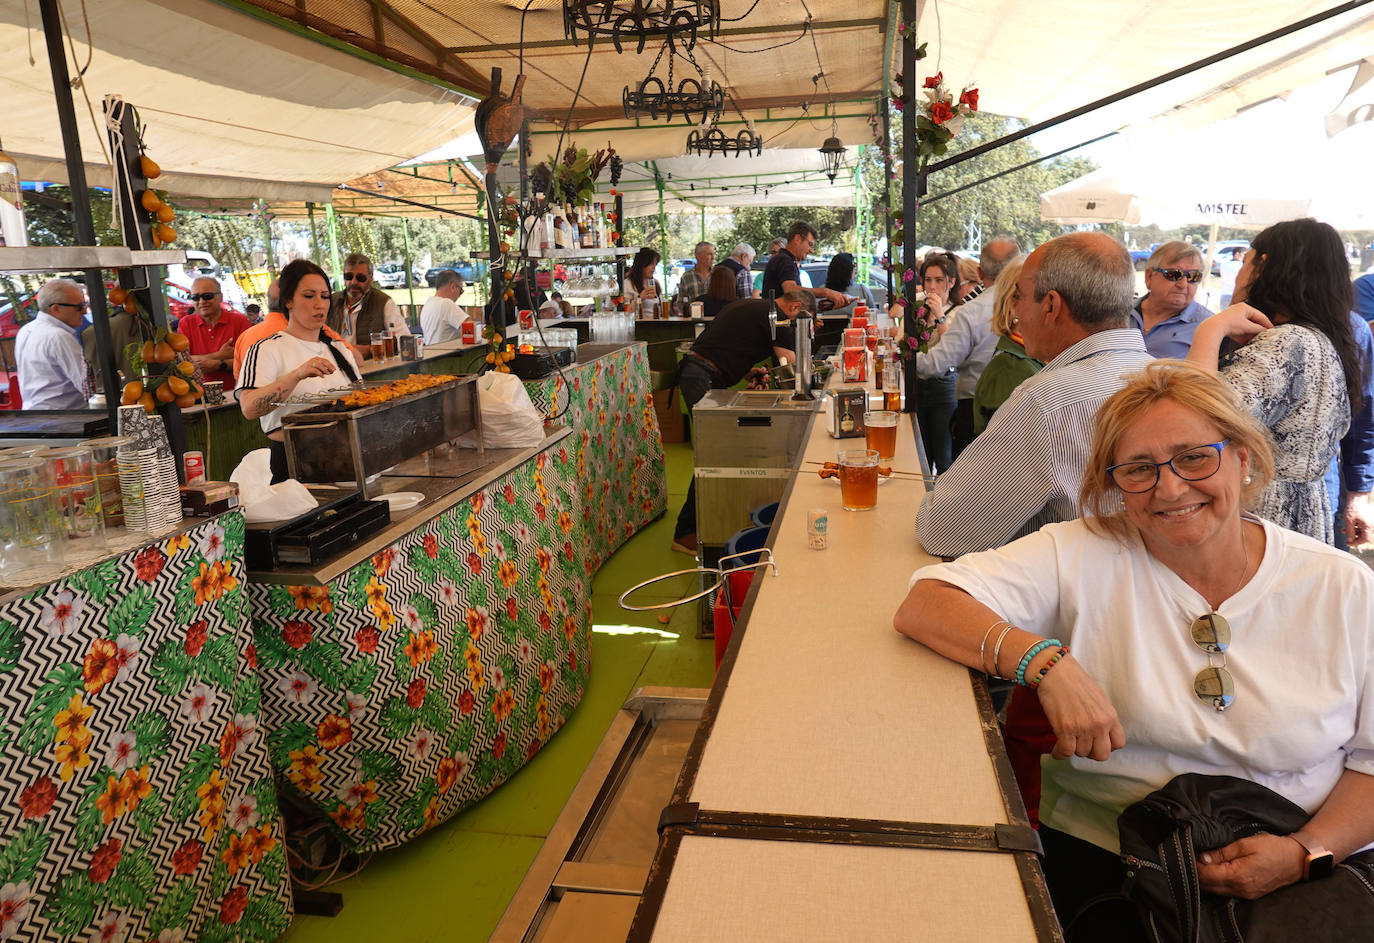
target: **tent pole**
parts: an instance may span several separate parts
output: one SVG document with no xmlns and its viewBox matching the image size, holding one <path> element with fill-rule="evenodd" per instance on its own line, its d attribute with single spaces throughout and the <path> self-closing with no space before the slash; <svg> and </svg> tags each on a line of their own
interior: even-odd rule
<svg viewBox="0 0 1374 943">
<path fill-rule="evenodd" d="M 707 229 L 705 204 L 703 204 L 700 211 L 701 227 L 701 241 L 707 241 Z"/>
<path fill-rule="evenodd" d="M 97 244 L 66 57 L 57 0 L 40 0 L 39 4 L 67 169 L 74 234 L 78 245 L 93 246 Z M 99 354 L 97 365 L 112 433 L 115 427 L 120 399 L 102 272 L 99 268 L 85 269 L 85 281 Z"/>
<path fill-rule="evenodd" d="M 265 266 L 271 274 L 275 271 L 275 260 L 271 222 L 266 201 L 259 200 L 258 205 L 264 228 L 266 251 Z"/>
<path fill-rule="evenodd" d="M 664 205 L 664 181 L 654 163 L 654 170 L 658 199 L 658 221 L 660 233 L 661 249 L 661 260 L 664 267 L 664 284 L 660 287 L 663 292 L 668 291 L 666 282 L 669 270 L 668 257 L 668 244 L 666 228 L 666 217 Z"/>
<path fill-rule="evenodd" d="M 307 201 L 307 208 L 310 226 L 311 246 L 311 260 L 318 264 L 320 255 L 320 251 L 316 220 L 315 215 L 315 205 L 313 201 Z"/>
<path fill-rule="evenodd" d="M 915 260 L 917 197 L 924 188 L 926 174 L 917 169 L 919 159 L 916 150 L 915 116 L 918 109 L 913 107 L 902 110 L 902 170 L 903 176 L 902 199 L 903 213 L 902 220 L 903 242 L 901 247 L 903 264 L 906 270 L 913 270 L 917 264 Z M 901 0 L 901 19 L 909 28 L 901 39 L 902 71 L 907 88 L 915 89 L 917 80 L 917 64 L 914 28 L 917 19 L 916 0 Z M 916 412 L 918 377 L 916 367 L 916 357 L 904 359 L 905 412 Z M 915 279 L 900 284 L 907 305 L 903 308 L 905 333 L 907 337 L 919 336 L 913 307 Z"/>
<path fill-rule="evenodd" d="M 860 144 L 853 172 L 854 182 L 854 205 L 856 216 L 856 236 L 854 249 L 856 259 L 855 280 L 861 284 L 868 284 L 869 260 L 871 256 L 871 222 L 870 203 L 864 190 L 861 170 L 865 148 Z"/>
<path fill-rule="evenodd" d="M 333 277 L 341 279 L 342 275 L 342 265 L 339 250 L 339 240 L 336 215 L 332 203 L 326 204 L 326 214 L 327 224 L 330 240 L 330 258 L 333 269 Z M 342 282 L 340 282 L 340 290 L 342 290 Z"/>
<path fill-rule="evenodd" d="M 404 270 L 403 274 L 409 295 L 409 303 L 412 309 L 415 307 L 414 288 L 412 273 L 412 251 L 410 234 L 408 224 L 408 217 L 402 217 L 404 246 Z"/>
<path fill-rule="evenodd" d="M 888 262 L 886 269 L 886 281 L 887 301 L 890 307 L 895 301 L 893 267 L 896 257 L 892 240 L 893 233 L 891 209 L 892 205 L 891 183 L 892 179 L 891 165 L 893 159 L 891 139 L 890 104 L 885 99 L 881 109 L 884 145 L 885 150 L 883 168 L 884 233 L 886 241 L 886 255 Z"/>
</svg>

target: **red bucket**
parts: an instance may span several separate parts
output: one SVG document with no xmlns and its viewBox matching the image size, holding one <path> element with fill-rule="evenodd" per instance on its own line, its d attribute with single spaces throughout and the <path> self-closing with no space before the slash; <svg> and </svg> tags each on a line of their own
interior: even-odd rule
<svg viewBox="0 0 1374 943">
<path fill-rule="evenodd" d="M 714 643 L 715 647 L 715 664 L 718 668 L 728 645 L 736 622 L 738 618 L 754 574 L 753 569 L 732 571 L 726 574 L 728 584 L 730 605 L 726 605 L 726 589 L 723 585 L 716 593 L 713 609 Z"/>
</svg>

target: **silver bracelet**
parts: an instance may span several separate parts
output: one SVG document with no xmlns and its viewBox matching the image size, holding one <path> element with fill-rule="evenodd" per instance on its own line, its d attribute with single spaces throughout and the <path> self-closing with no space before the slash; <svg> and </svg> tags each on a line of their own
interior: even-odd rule
<svg viewBox="0 0 1374 943">
<path fill-rule="evenodd" d="M 1010 625 L 1004 620 L 999 620 L 990 625 L 985 633 L 980 644 L 980 668 L 987 673 L 985 653 L 987 640 L 991 635 L 992 631 L 1003 625 Z M 994 661 L 994 672 L 996 667 Z"/>
<path fill-rule="evenodd" d="M 1007 626 L 1001 633 L 995 645 L 994 652 L 993 669 L 990 673 L 992 677 L 1001 680 L 1009 680 L 998 673 L 998 663 L 1000 655 L 1000 650 L 1005 639 L 1015 626 L 1007 622 Z"/>
</svg>

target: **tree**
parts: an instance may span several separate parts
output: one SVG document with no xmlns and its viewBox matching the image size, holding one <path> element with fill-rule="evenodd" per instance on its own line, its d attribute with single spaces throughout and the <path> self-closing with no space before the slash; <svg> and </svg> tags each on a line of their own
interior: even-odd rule
<svg viewBox="0 0 1374 943">
<path fill-rule="evenodd" d="M 1012 168 L 1034 161 L 1041 155 L 1027 139 L 1020 139 L 930 175 L 928 189 L 913 226 L 906 226 L 907 235 L 919 245 L 934 245 L 975 251 L 996 234 L 1012 234 L 1027 250 L 1062 233 L 1065 227 L 1040 220 L 1039 194 L 1095 169 L 1091 161 L 1078 157 L 1039 162 L 1011 172 Z M 968 117 L 946 156 L 952 156 L 1016 131 L 1025 125 L 1018 119 L 982 112 Z M 941 199 L 941 194 L 949 193 L 969 184 L 976 184 L 968 189 Z M 893 121 L 894 137 L 899 137 L 899 114 Z M 894 206 L 899 188 L 894 180 Z M 1011 171 L 995 179 L 988 179 L 1005 171 Z"/>
</svg>

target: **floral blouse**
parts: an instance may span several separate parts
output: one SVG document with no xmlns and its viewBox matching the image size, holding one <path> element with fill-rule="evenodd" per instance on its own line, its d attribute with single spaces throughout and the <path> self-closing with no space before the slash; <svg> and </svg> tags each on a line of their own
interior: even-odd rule
<svg viewBox="0 0 1374 943">
<path fill-rule="evenodd" d="M 1351 412 L 1342 362 L 1329 338 L 1306 325 L 1283 324 L 1262 332 L 1221 359 L 1220 375 L 1236 390 L 1253 416 L 1269 429 L 1274 439 L 1275 480 L 1263 491 L 1254 512 L 1282 526 L 1332 544 L 1334 540 L 1333 512 L 1323 479 L 1349 426 Z"/>
</svg>

